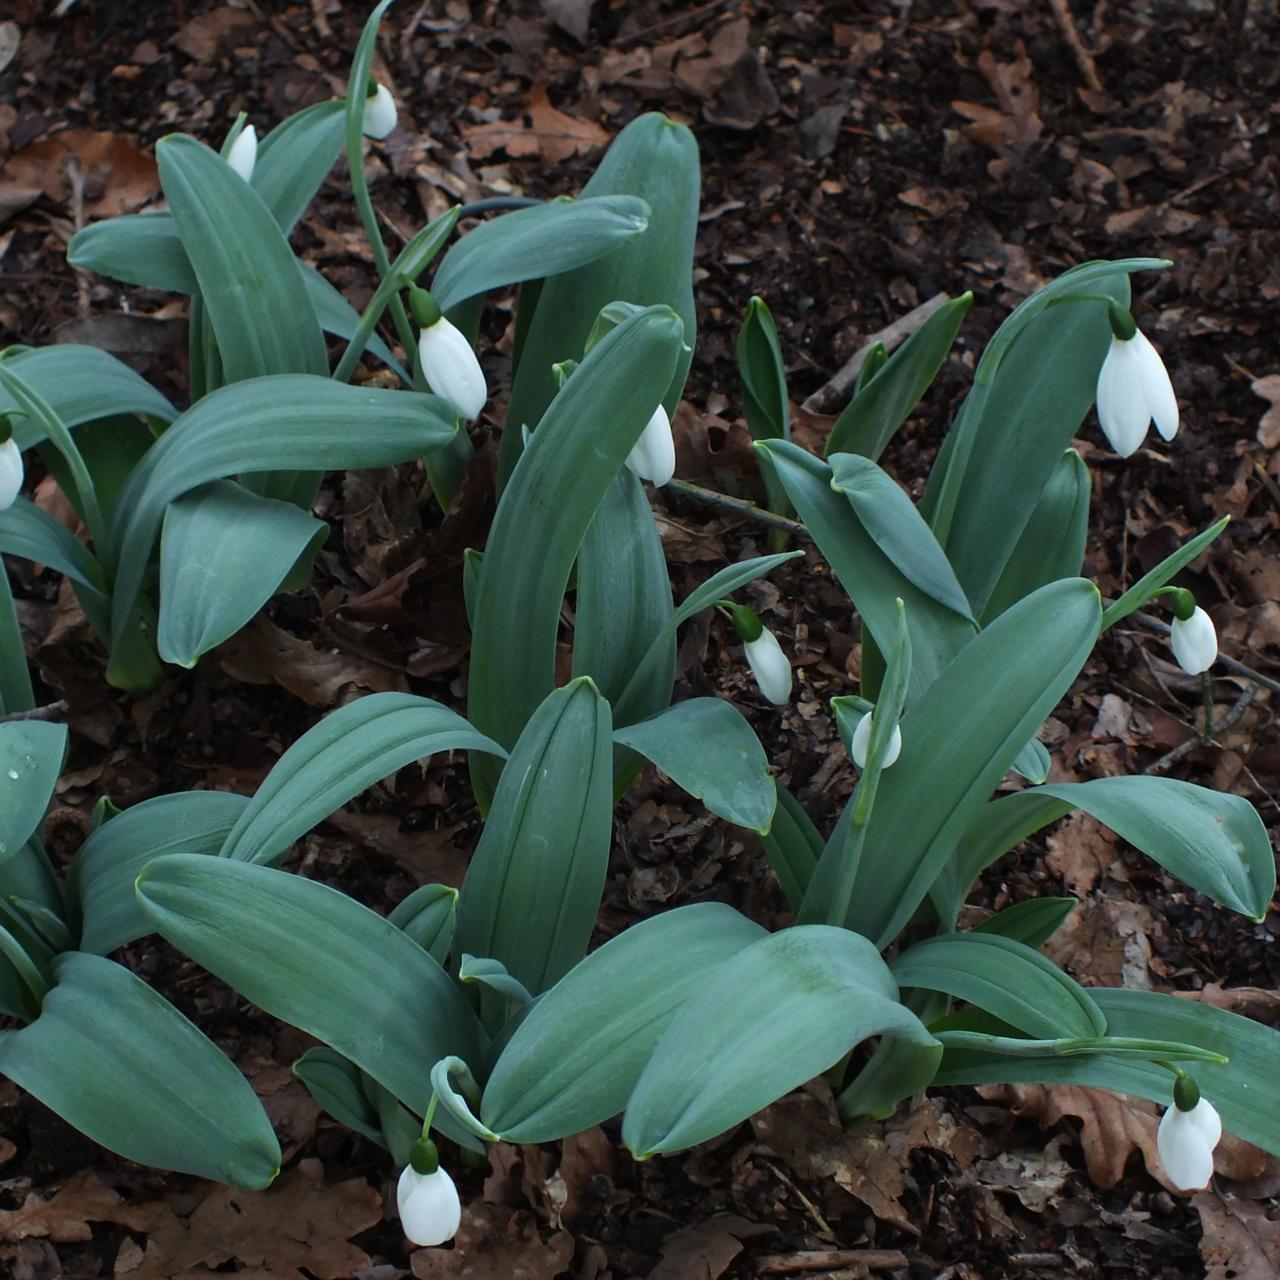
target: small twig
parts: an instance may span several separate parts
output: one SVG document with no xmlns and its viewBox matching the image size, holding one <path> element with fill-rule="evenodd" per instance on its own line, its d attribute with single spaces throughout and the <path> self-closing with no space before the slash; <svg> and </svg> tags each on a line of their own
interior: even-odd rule
<svg viewBox="0 0 1280 1280">
<path fill-rule="evenodd" d="M 1149 775 L 1163 772 L 1200 747 L 1212 745 L 1214 740 L 1214 730 L 1211 692 L 1206 706 L 1204 731 L 1190 738 L 1148 766 L 1143 772 Z M 1238 723 L 1256 696 L 1259 688 L 1258 683 L 1250 683 L 1245 689 L 1217 727 L 1218 732 L 1226 731 Z M 1211 678 L 1209 684 L 1210 691 L 1212 686 Z"/>
<path fill-rule="evenodd" d="M 27 710 L 0 714 L 0 724 L 28 721 L 53 721 L 59 719 L 67 709 L 67 703 L 61 699 L 49 704 Z"/>
<path fill-rule="evenodd" d="M 1066 0 L 1050 0 L 1052 10 L 1065 39 L 1071 49 L 1081 73 L 1089 89 L 1098 92 L 1105 92 L 1097 70 L 1095 61 L 1084 43 L 1073 15 Z"/>
<path fill-rule="evenodd" d="M 815 1271 L 827 1271 L 835 1267 L 861 1267 L 870 1270 L 886 1270 L 906 1267 L 907 1259 L 901 1251 L 885 1249 L 836 1249 L 804 1251 L 789 1254 L 765 1256 L 758 1261 L 756 1271 L 761 1274 L 794 1274 Z"/>
<path fill-rule="evenodd" d="M 678 13 L 635 31 L 627 35 L 618 37 L 614 43 L 619 46 L 628 44 L 685 21 L 705 17 L 726 4 L 728 0 L 708 0 L 708 2 L 683 13 Z"/>
<path fill-rule="evenodd" d="M 671 480 L 666 487 L 668 491 L 674 492 L 707 506 L 731 512 L 771 528 L 783 530 L 797 537 L 812 541 L 812 536 L 801 522 L 767 511 L 749 502 L 728 496 L 685 481 Z"/>
<path fill-rule="evenodd" d="M 863 345 L 825 384 L 806 399 L 802 406 L 805 411 L 813 413 L 826 412 L 848 393 L 855 383 L 870 350 L 878 343 L 882 343 L 887 350 L 891 350 L 920 328 L 929 317 L 951 298 L 944 292 L 939 292 L 906 314 L 867 338 Z"/>
</svg>

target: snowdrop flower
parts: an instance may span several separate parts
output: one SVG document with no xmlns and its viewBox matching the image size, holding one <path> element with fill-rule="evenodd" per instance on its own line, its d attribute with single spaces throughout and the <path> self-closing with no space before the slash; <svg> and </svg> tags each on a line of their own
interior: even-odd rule
<svg viewBox="0 0 1280 1280">
<path fill-rule="evenodd" d="M 11 507 L 18 496 L 24 480 L 24 466 L 21 452 L 15 440 L 11 436 L 0 444 L 0 513 Z M 4 426 L 3 419 L 0 419 L 0 427 Z"/>
<path fill-rule="evenodd" d="M 411 306 L 421 329 L 418 347 L 418 356 L 422 372 L 434 392 L 450 403 L 461 417 L 469 421 L 480 415 L 488 396 L 484 375 L 470 342 L 442 313 L 428 291 L 413 286 L 411 290 Z"/>
<path fill-rule="evenodd" d="M 369 92 L 364 105 L 362 129 L 365 135 L 375 140 L 383 140 L 395 129 L 398 116 L 396 103 L 394 97 L 385 85 L 370 81 Z"/>
<path fill-rule="evenodd" d="M 765 627 L 754 610 L 723 599 L 719 604 L 727 610 L 744 645 L 744 655 L 762 695 L 774 705 L 783 705 L 789 701 L 792 688 L 792 670 L 789 660 L 772 632 Z"/>
<path fill-rule="evenodd" d="M 1185 1110 L 1178 1102 L 1179 1087 L 1175 1086 L 1175 1103 L 1164 1114 L 1157 1131 L 1157 1150 L 1169 1180 L 1180 1190 L 1200 1189 L 1207 1186 L 1213 1174 L 1213 1152 L 1222 1134 L 1222 1124 L 1216 1109 L 1193 1088 L 1199 1100 Z M 1181 1086 L 1185 1077 L 1180 1077 L 1176 1085 Z"/>
<path fill-rule="evenodd" d="M 1099 374 L 1096 395 L 1098 417 L 1102 430 L 1114 450 L 1123 457 L 1130 457 L 1140 446 L 1153 419 L 1160 435 L 1167 441 L 1175 437 L 1179 424 L 1179 411 L 1169 376 L 1159 355 L 1147 338 L 1139 331 L 1128 312 L 1113 305 L 1109 310 L 1113 334 L 1110 347 Z"/>
<path fill-rule="evenodd" d="M 1170 642 L 1175 658 L 1184 671 L 1191 675 L 1197 675 L 1205 671 L 1216 661 L 1218 654 L 1216 631 L 1212 620 L 1204 609 L 1196 606 L 1188 618 L 1175 617 L 1171 627 Z"/>
<path fill-rule="evenodd" d="M 648 481 L 659 487 L 665 486 L 673 477 L 675 468 L 675 447 L 669 419 L 664 407 L 660 403 L 648 421 L 639 439 L 626 459 L 626 466 L 641 479 Z"/>
<path fill-rule="evenodd" d="M 411 1161 L 402 1171 L 397 1188 L 397 1206 L 404 1234 L 414 1244 L 425 1247 L 438 1246 L 451 1239 L 458 1230 L 461 1214 L 460 1200 L 451 1176 L 439 1166 L 433 1142 L 425 1140 L 416 1144 L 411 1154 Z M 436 1165 L 430 1172 L 419 1172 L 414 1163 L 421 1165 Z"/>
<path fill-rule="evenodd" d="M 854 730 L 851 742 L 851 752 L 854 762 L 860 770 L 866 768 L 871 733 L 873 726 L 873 713 L 867 713 L 860 720 Z M 900 727 L 896 724 L 887 749 L 881 764 L 881 769 L 887 769 L 897 761 L 902 747 L 902 739 Z"/>
<path fill-rule="evenodd" d="M 258 142 L 255 127 L 248 124 L 236 138 L 225 158 L 230 167 L 246 182 L 250 182 L 255 166 Z"/>
</svg>

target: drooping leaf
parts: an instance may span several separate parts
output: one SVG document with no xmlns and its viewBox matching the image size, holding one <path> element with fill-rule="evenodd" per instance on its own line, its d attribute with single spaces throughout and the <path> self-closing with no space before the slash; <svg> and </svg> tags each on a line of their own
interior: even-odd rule
<svg viewBox="0 0 1280 1280">
<path fill-rule="evenodd" d="M 67 729 L 65 725 L 30 720 L 0 723 L 0 865 L 19 852 L 41 823 L 59 777 L 67 750 Z"/>
</svg>

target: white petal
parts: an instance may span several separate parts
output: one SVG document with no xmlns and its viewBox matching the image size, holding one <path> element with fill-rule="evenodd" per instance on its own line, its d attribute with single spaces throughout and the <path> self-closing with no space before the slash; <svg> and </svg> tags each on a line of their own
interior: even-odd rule
<svg viewBox="0 0 1280 1280">
<path fill-rule="evenodd" d="M 745 657 L 763 696 L 773 704 L 782 705 L 789 701 L 792 688 L 792 670 L 789 660 L 771 631 L 765 627 L 757 639 L 744 644 Z"/>
<path fill-rule="evenodd" d="M 867 761 L 873 722 L 872 713 L 863 715 L 855 729 L 851 741 L 851 752 L 855 765 L 860 769 L 865 769 Z M 896 725 L 881 765 L 882 770 L 891 767 L 899 757 L 902 745 L 901 727 Z"/>
<path fill-rule="evenodd" d="M 1140 379 L 1147 408 L 1161 437 L 1167 441 L 1171 440 L 1176 436 L 1179 425 L 1179 412 L 1176 398 L 1168 373 L 1158 352 L 1145 336 L 1139 332 L 1135 334 L 1132 346 L 1137 350 Z"/>
<path fill-rule="evenodd" d="M 636 444 L 626 459 L 626 464 L 640 479 L 648 481 L 659 487 L 665 486 L 673 478 L 676 462 L 674 441 L 668 416 L 664 407 L 660 404 L 653 412 Z"/>
<path fill-rule="evenodd" d="M 396 101 L 386 85 L 378 84 L 376 94 L 366 100 L 363 112 L 362 130 L 365 135 L 376 140 L 385 139 L 396 127 L 398 115 Z"/>
<path fill-rule="evenodd" d="M 415 1172 L 411 1166 L 406 1166 L 401 1175 L 397 1189 L 397 1204 L 404 1233 L 412 1243 L 425 1247 L 437 1246 L 452 1238 L 458 1230 L 461 1214 L 460 1200 L 452 1179 L 442 1167 L 431 1174 L 422 1175 Z"/>
<path fill-rule="evenodd" d="M 1207 670 L 1216 661 L 1218 654 L 1216 631 L 1212 620 L 1205 610 L 1197 606 L 1191 618 L 1185 621 L 1175 618 L 1171 627 L 1170 644 L 1177 662 L 1188 674 L 1197 675 Z"/>
<path fill-rule="evenodd" d="M 8 509 L 19 495 L 24 480 L 24 467 L 22 455 L 13 437 L 0 446 L 0 512 Z"/>
<path fill-rule="evenodd" d="M 1140 372 L 1140 358 L 1134 342 L 1126 342 L 1114 337 L 1099 375 L 1096 394 L 1099 423 L 1112 448 L 1122 457 L 1129 457 L 1140 447 L 1151 420 Z"/>
<path fill-rule="evenodd" d="M 1166 1112 L 1160 1123 L 1157 1134 L 1157 1150 L 1169 1180 L 1178 1188 L 1184 1190 L 1200 1189 L 1208 1185 L 1213 1173 L 1213 1148 L 1205 1139 L 1196 1122 L 1191 1120 L 1191 1113 L 1181 1111 L 1173 1105 Z"/>
<path fill-rule="evenodd" d="M 488 396 L 484 375 L 474 351 L 464 335 L 448 320 L 442 316 L 436 323 L 421 332 L 419 340 L 419 358 L 422 370 L 432 390 L 453 405 L 460 416 L 469 421 L 480 415 Z"/>
<path fill-rule="evenodd" d="M 256 161 L 257 145 L 256 131 L 254 125 L 247 125 L 237 137 L 226 157 L 227 162 L 247 183 L 251 179 Z"/>
<path fill-rule="evenodd" d="M 1198 1132 L 1211 1151 L 1217 1146 L 1222 1134 L 1222 1123 L 1218 1112 L 1208 1100 L 1202 1097 L 1196 1105 L 1187 1115 L 1187 1120 Z"/>
</svg>

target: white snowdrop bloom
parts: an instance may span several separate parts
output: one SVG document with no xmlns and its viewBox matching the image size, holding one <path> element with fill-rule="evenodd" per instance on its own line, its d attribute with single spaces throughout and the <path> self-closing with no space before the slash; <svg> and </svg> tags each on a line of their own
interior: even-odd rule
<svg viewBox="0 0 1280 1280">
<path fill-rule="evenodd" d="M 227 162 L 247 183 L 251 179 L 255 166 L 258 142 L 256 131 L 254 125 L 247 125 L 237 137 L 226 157 Z"/>
<path fill-rule="evenodd" d="M 378 83 L 374 92 L 367 96 L 363 111 L 362 131 L 365 135 L 375 140 L 383 140 L 395 129 L 398 117 L 397 105 L 393 96 L 387 86 Z"/>
<path fill-rule="evenodd" d="M 789 701 L 792 689 L 792 670 L 790 662 L 773 633 L 767 628 L 762 627 L 759 636 L 752 640 L 743 642 L 745 657 L 762 695 L 773 704 L 782 705 Z"/>
<path fill-rule="evenodd" d="M 1183 1190 L 1201 1189 L 1207 1186 L 1213 1174 L 1213 1153 L 1222 1133 L 1221 1120 L 1215 1108 L 1203 1096 L 1191 1110 L 1183 1110 L 1175 1104 L 1168 1109 L 1162 1118 L 1157 1133 L 1157 1149 L 1166 1174 L 1175 1186 Z"/>
<path fill-rule="evenodd" d="M 873 713 L 867 713 L 860 720 L 855 728 L 851 741 L 851 752 L 854 762 L 860 770 L 866 768 L 870 739 L 873 726 Z M 885 756 L 881 763 L 881 769 L 887 769 L 896 762 L 901 752 L 902 740 L 900 727 L 895 725 Z"/>
<path fill-rule="evenodd" d="M 648 481 L 659 487 L 665 486 L 673 478 L 676 462 L 674 441 L 668 416 L 664 407 L 660 403 L 648 421 L 639 439 L 626 459 L 626 466 L 641 479 Z"/>
<path fill-rule="evenodd" d="M 420 365 L 432 391 L 450 403 L 461 417 L 469 421 L 479 416 L 488 398 L 484 375 L 473 348 L 463 333 L 441 314 L 435 322 L 421 330 L 418 347 Z"/>
<path fill-rule="evenodd" d="M 1123 457 L 1129 457 L 1140 447 L 1153 420 L 1160 435 L 1167 441 L 1175 437 L 1179 424 L 1178 406 L 1169 376 L 1158 353 L 1146 337 L 1135 328 L 1129 340 L 1113 335 L 1109 351 L 1099 374 L 1096 395 L 1099 423 L 1112 448 Z"/>
<path fill-rule="evenodd" d="M 397 1187 L 397 1207 L 405 1235 L 414 1244 L 425 1247 L 437 1246 L 451 1239 L 457 1233 L 461 1216 L 460 1200 L 454 1183 L 446 1171 L 440 1167 L 430 1174 L 419 1174 L 410 1163 L 403 1169 Z"/>
<path fill-rule="evenodd" d="M 11 507 L 19 494 L 24 480 L 24 465 L 21 451 L 12 437 L 0 445 L 0 513 Z"/>
<path fill-rule="evenodd" d="M 1192 616 L 1186 620 L 1175 618 L 1171 627 L 1170 643 L 1177 662 L 1187 674 L 1197 675 L 1205 671 L 1216 661 L 1218 654 L 1216 630 L 1212 620 L 1205 610 L 1197 606 Z"/>
</svg>

